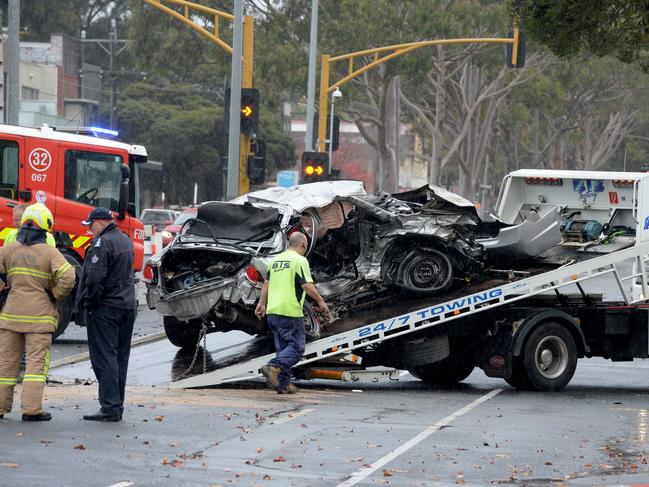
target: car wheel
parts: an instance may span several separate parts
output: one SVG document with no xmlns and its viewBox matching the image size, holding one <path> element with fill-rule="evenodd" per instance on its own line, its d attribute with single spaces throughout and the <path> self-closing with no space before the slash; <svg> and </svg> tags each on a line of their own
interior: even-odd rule
<svg viewBox="0 0 649 487">
<path fill-rule="evenodd" d="M 201 329 L 201 320 L 191 320 L 188 322 L 183 322 L 178 320 L 172 316 L 164 316 L 163 319 L 164 329 L 167 337 L 172 344 L 181 348 L 193 348 L 197 345 Z"/>
<path fill-rule="evenodd" d="M 574 339 L 569 331 L 562 325 L 552 322 L 540 324 L 529 336 L 525 344 L 523 355 L 523 363 L 525 374 L 533 388 L 540 391 L 558 391 L 564 388 L 570 381 L 576 369 L 577 359 L 577 351 Z"/>
<path fill-rule="evenodd" d="M 309 303 L 305 303 L 304 308 L 304 316 L 306 335 L 306 340 L 311 341 L 319 339 L 321 336 L 322 327 L 319 319 L 317 315 Z"/>
<path fill-rule="evenodd" d="M 434 363 L 414 367 L 408 370 L 414 376 L 431 385 L 438 386 L 447 386 L 459 383 L 468 377 L 474 369 L 474 363 L 448 358 Z"/>
<path fill-rule="evenodd" d="M 67 250 L 62 250 L 61 252 L 68 262 L 74 267 L 76 278 L 75 285 L 72 291 L 64 299 L 57 301 L 58 317 L 58 326 L 53 335 L 53 341 L 63 334 L 74 317 L 74 310 L 77 288 L 81 273 L 82 263 L 80 258 L 72 252 Z"/>
<path fill-rule="evenodd" d="M 410 292 L 433 294 L 444 292 L 451 286 L 453 279 L 453 269 L 451 261 L 448 256 L 437 250 L 433 249 L 417 250 L 410 253 L 399 266 L 398 277 L 399 286 Z"/>
</svg>

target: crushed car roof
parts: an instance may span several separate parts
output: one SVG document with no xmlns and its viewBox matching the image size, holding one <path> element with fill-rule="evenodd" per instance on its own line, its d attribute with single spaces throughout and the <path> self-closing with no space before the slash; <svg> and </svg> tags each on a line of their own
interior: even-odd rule
<svg viewBox="0 0 649 487">
<path fill-rule="evenodd" d="M 239 196 L 230 202 L 240 204 L 247 202 L 254 203 L 267 201 L 286 205 L 299 212 L 309 208 L 321 208 L 330 204 L 337 198 L 353 196 L 368 196 L 362 181 L 328 181 L 305 184 L 291 187 L 273 187 Z"/>
</svg>

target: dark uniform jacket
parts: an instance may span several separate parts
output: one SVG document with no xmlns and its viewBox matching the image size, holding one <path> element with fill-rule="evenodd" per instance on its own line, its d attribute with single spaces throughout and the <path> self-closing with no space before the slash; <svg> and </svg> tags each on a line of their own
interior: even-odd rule
<svg viewBox="0 0 649 487">
<path fill-rule="evenodd" d="M 86 253 L 76 299 L 77 308 L 79 311 L 90 310 L 100 305 L 123 309 L 136 309 L 133 263 L 134 257 L 134 246 L 130 239 L 120 231 L 115 223 L 111 223 L 98 237 L 93 240 L 90 247 Z"/>
</svg>

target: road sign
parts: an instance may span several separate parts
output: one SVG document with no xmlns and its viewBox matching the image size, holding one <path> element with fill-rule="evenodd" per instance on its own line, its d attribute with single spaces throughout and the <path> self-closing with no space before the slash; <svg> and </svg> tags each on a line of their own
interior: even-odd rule
<svg viewBox="0 0 649 487">
<path fill-rule="evenodd" d="M 280 187 L 289 187 L 294 186 L 298 184 L 298 171 L 292 170 L 285 170 L 281 171 L 278 171 L 277 176 L 277 185 Z"/>
</svg>

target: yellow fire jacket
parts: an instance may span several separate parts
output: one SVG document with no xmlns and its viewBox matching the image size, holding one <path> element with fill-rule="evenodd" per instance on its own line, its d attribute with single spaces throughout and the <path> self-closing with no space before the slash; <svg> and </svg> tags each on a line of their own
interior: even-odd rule
<svg viewBox="0 0 649 487">
<path fill-rule="evenodd" d="M 75 272 L 72 266 L 58 250 L 44 243 L 25 245 L 19 242 L 15 242 L 0 248 L 0 274 L 6 274 L 9 290 L 9 294 L 5 305 L 0 313 L 0 328 L 14 331 L 25 332 L 51 333 L 55 331 L 58 325 L 58 311 L 54 300 L 59 300 L 71 293 L 75 283 Z M 4 288 L 4 283 L 0 282 L 0 290 Z"/>
</svg>

